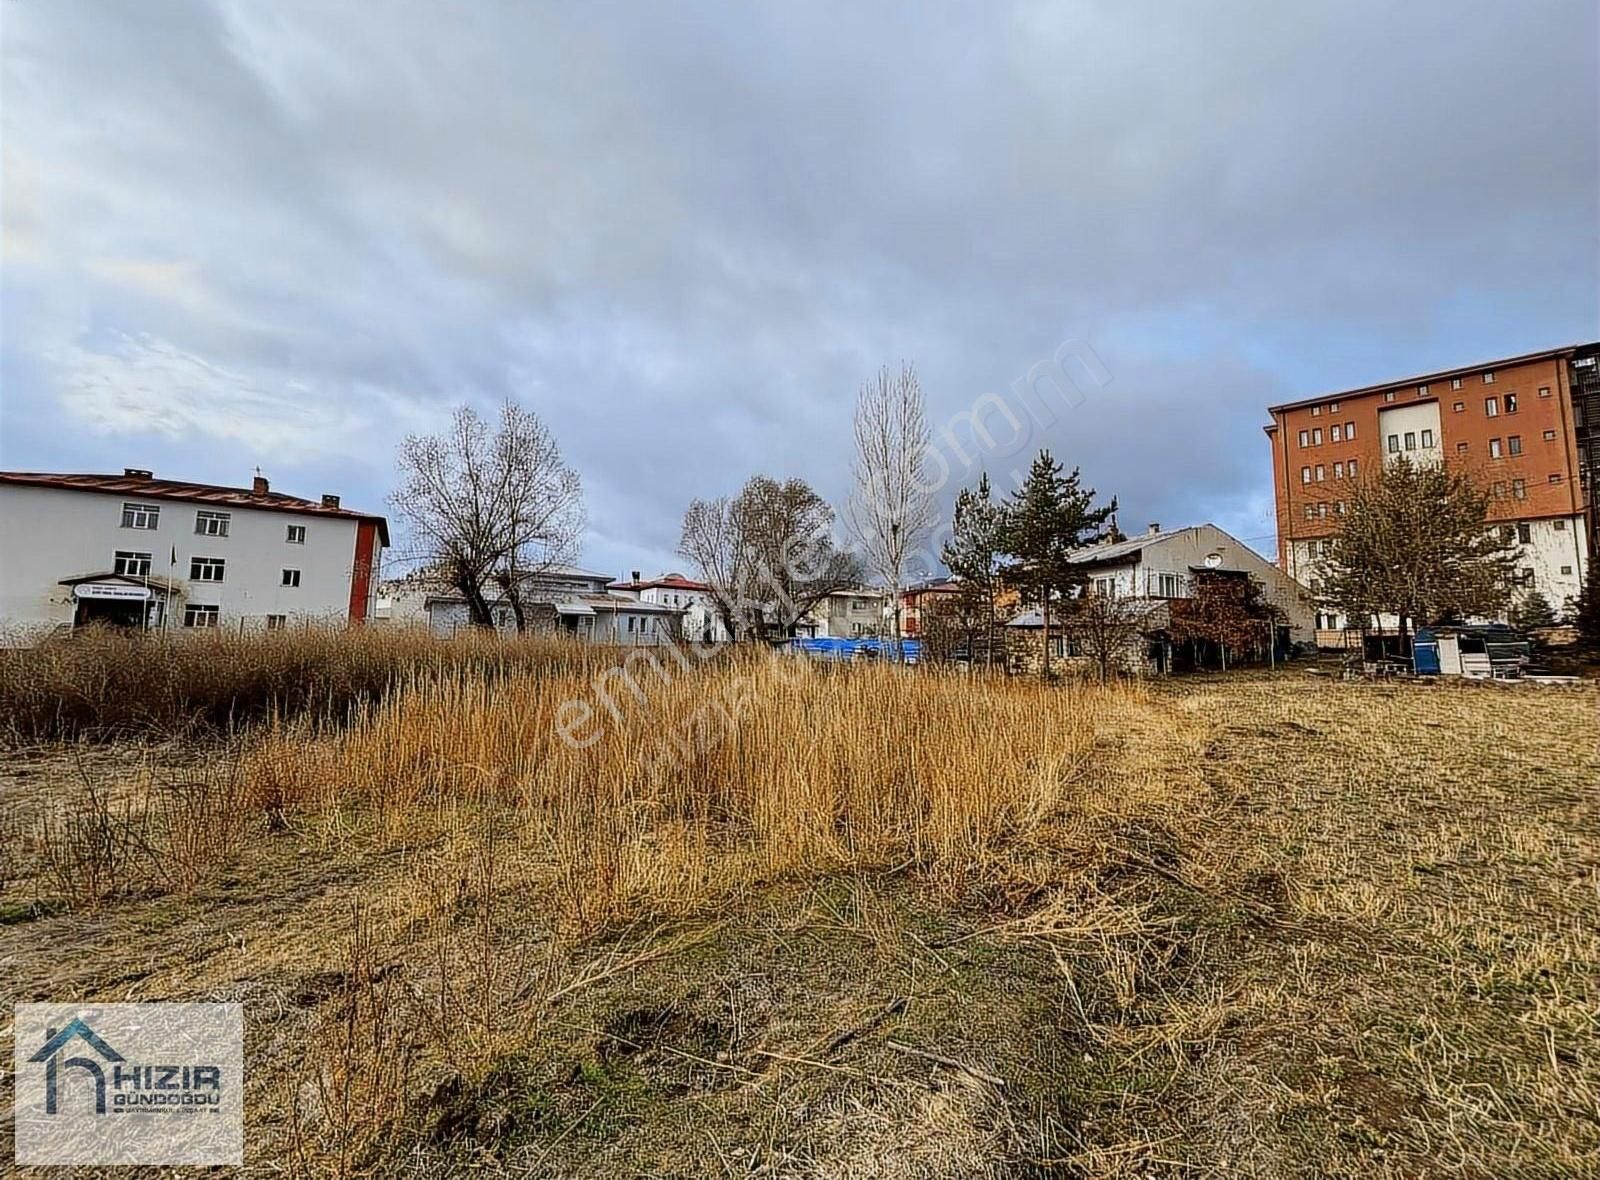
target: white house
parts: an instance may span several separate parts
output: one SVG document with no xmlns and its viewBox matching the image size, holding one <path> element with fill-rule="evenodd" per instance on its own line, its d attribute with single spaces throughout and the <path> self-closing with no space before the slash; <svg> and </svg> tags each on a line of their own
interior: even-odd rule
<svg viewBox="0 0 1600 1180">
<path fill-rule="evenodd" d="M 715 593 L 708 584 L 692 580 L 677 572 L 670 572 L 648 581 L 641 580 L 639 571 L 634 570 L 630 580 L 611 583 L 608 590 L 629 595 L 640 601 L 682 611 L 681 630 L 683 639 L 697 643 L 724 643 L 732 640 L 725 622 L 716 605 Z"/>
<path fill-rule="evenodd" d="M 382 552 L 389 542 L 385 518 L 343 508 L 337 495 L 314 501 L 271 491 L 267 479 L 257 474 L 250 489 L 159 479 L 147 470 L 128 468 L 120 475 L 0 472 L 0 628 L 9 638 L 26 640 L 54 630 L 98 622 L 144 628 L 198 628 L 279 629 L 306 620 L 359 623 L 372 617 Z"/>
<path fill-rule="evenodd" d="M 593 642 L 640 646 L 670 643 L 683 636 L 684 607 L 610 587 L 608 575 L 563 564 L 522 579 L 521 595 L 525 618 L 531 627 Z M 381 608 L 390 623 L 425 625 L 436 635 L 448 636 L 471 627 L 470 613 L 465 598 L 424 572 L 386 585 Z M 486 597 L 498 631 L 515 631 L 515 612 L 509 600 L 496 588 L 486 588 Z"/>
<path fill-rule="evenodd" d="M 1153 523 L 1143 535 L 1079 550 L 1068 559 L 1085 575 L 1085 592 L 1128 602 L 1143 635 L 1131 641 L 1117 663 L 1129 669 L 1166 670 L 1170 665 L 1171 647 L 1162 637 L 1172 625 L 1171 601 L 1192 598 L 1198 580 L 1208 575 L 1245 575 L 1262 585 L 1262 598 L 1281 609 L 1290 642 L 1308 642 L 1313 636 L 1314 606 L 1306 589 L 1236 538 L 1209 524 L 1165 531 Z M 1006 624 L 1009 630 L 1020 636 L 1042 631 L 1041 611 L 1025 611 Z M 1051 658 L 1086 659 L 1065 634 L 1051 634 Z M 1043 652 L 1036 638 L 1023 645 L 1013 644 L 1013 666 L 1026 666 Z"/>
</svg>

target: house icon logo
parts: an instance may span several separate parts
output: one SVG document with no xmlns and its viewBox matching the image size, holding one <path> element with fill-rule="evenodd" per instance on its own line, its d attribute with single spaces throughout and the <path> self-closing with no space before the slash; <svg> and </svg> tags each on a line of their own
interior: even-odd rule
<svg viewBox="0 0 1600 1180">
<path fill-rule="evenodd" d="M 14 1008 L 11 1067 L 15 1163 L 24 1167 L 47 1166 L 240 1165 L 243 1161 L 243 1008 L 239 1003 L 17 1003 Z"/>
<path fill-rule="evenodd" d="M 48 1029 L 44 1045 L 28 1060 L 45 1065 L 45 1113 L 52 1116 L 59 1114 L 63 1070 L 78 1070 L 92 1078 L 94 1089 L 94 1111 L 97 1116 L 106 1114 L 106 1076 L 102 1063 L 85 1054 L 91 1050 L 107 1063 L 122 1063 L 125 1059 L 81 1019 L 75 1018 L 59 1029 Z M 83 1050 L 77 1056 L 63 1057 L 64 1052 Z"/>
</svg>

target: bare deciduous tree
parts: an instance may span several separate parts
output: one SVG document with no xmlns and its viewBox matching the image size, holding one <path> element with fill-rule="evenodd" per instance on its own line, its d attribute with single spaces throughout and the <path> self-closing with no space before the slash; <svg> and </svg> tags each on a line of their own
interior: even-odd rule
<svg viewBox="0 0 1600 1180">
<path fill-rule="evenodd" d="M 783 636 L 824 596 L 859 583 L 862 568 L 853 554 L 837 549 L 830 534 L 835 514 L 825 501 L 801 479 L 781 482 L 759 475 L 751 477 L 736 498 L 692 502 L 686 512 L 679 550 L 714 591 L 719 613 L 735 638 L 766 638 L 773 632 Z"/>
<path fill-rule="evenodd" d="M 412 560 L 431 569 L 465 599 L 474 626 L 494 626 L 485 587 L 497 584 L 512 605 L 519 631 L 526 626 L 521 593 L 524 581 L 575 558 L 585 521 L 580 479 L 563 461 L 555 438 L 537 415 L 509 401 L 502 405 L 497 426 L 492 428 L 469 405 L 458 408 L 448 429 L 437 435 L 410 435 L 402 442 L 398 462 L 402 482 L 389 501 L 409 530 Z"/>
<path fill-rule="evenodd" d="M 1490 495 L 1468 472 L 1438 463 L 1415 464 L 1402 456 L 1354 483 L 1319 593 L 1320 601 L 1359 621 L 1384 612 L 1398 616 L 1403 637 L 1412 624 L 1429 624 L 1444 618 L 1499 614 L 1509 599 L 1517 546 L 1488 524 Z"/>
<path fill-rule="evenodd" d="M 719 497 L 713 500 L 693 500 L 685 512 L 678 552 L 694 566 L 701 578 L 711 588 L 714 606 L 730 638 L 741 638 L 740 617 L 735 608 L 741 576 L 741 550 L 729 498 Z"/>
<path fill-rule="evenodd" d="M 1100 679 L 1104 681 L 1138 661 L 1145 632 L 1151 622 L 1152 606 L 1144 599 L 1124 598 L 1084 590 L 1077 597 L 1066 602 L 1062 614 L 1062 629 L 1067 641 L 1083 655 L 1093 660 Z"/>
<path fill-rule="evenodd" d="M 853 466 L 855 489 L 845 508 L 846 523 L 868 569 L 882 581 L 892 595 L 895 639 L 901 638 L 901 593 L 909 555 L 919 551 L 932 530 L 936 511 L 924 477 L 924 465 L 931 441 L 924 399 L 914 367 L 904 363 L 897 376 L 886 366 L 859 391 L 854 420 L 856 454 Z"/>
</svg>

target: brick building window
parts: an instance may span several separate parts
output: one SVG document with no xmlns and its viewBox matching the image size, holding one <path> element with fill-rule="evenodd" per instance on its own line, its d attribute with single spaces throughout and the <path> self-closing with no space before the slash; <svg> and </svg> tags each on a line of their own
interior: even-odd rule
<svg viewBox="0 0 1600 1180">
<path fill-rule="evenodd" d="M 1485 384 L 1491 384 L 1495 382 L 1495 375 L 1494 371 L 1485 371 L 1482 375 L 1482 382 Z"/>
<path fill-rule="evenodd" d="M 1494 397 L 1485 398 L 1485 416 L 1492 417 L 1498 416 L 1499 408 L 1498 398 Z"/>
<path fill-rule="evenodd" d="M 1464 412 L 1464 402 L 1457 401 L 1453 403 L 1453 412 L 1459 413 Z"/>
<path fill-rule="evenodd" d="M 1507 438 L 1508 453 L 1514 456 L 1522 454 L 1522 440 L 1520 435 L 1512 435 Z"/>
</svg>

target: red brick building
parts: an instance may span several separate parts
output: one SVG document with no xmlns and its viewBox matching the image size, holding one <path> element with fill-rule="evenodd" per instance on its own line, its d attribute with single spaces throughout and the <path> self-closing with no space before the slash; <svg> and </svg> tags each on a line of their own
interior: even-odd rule
<svg viewBox="0 0 1600 1180">
<path fill-rule="evenodd" d="M 1272 447 L 1280 567 L 1314 591 L 1353 482 L 1392 456 L 1439 461 L 1470 470 L 1492 494 L 1491 519 L 1512 531 L 1520 546 L 1519 584 L 1542 594 L 1558 610 L 1578 592 L 1595 540 L 1600 501 L 1600 342 L 1549 350 L 1335 392 L 1271 407 L 1272 423 L 1265 428 Z"/>
</svg>

